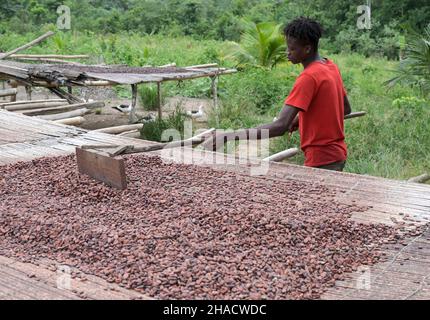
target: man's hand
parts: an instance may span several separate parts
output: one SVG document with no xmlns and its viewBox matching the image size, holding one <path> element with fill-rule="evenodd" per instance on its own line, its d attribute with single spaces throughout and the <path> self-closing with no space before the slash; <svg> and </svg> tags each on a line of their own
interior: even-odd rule
<svg viewBox="0 0 430 320">
<path fill-rule="evenodd" d="M 217 151 L 217 147 L 221 148 L 227 140 L 245 140 L 249 139 L 256 140 L 277 137 L 282 135 L 289 131 L 293 132 L 298 129 L 299 125 L 298 118 L 299 109 L 293 106 L 285 105 L 281 111 L 278 120 L 274 121 L 274 122 L 251 129 L 244 129 L 231 132 L 218 132 L 214 131 L 206 140 L 202 145 L 204 149 L 212 151 Z M 256 134 L 250 134 L 251 132 Z"/>
</svg>

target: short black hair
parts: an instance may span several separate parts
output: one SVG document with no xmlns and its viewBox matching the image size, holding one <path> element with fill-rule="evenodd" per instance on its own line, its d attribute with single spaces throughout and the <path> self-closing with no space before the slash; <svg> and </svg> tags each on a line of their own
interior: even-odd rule
<svg viewBox="0 0 430 320">
<path fill-rule="evenodd" d="M 284 33 L 287 38 L 291 37 L 296 39 L 304 44 L 311 44 L 316 52 L 318 50 L 319 40 L 322 36 L 323 30 L 322 26 L 315 20 L 305 17 L 300 17 L 287 24 L 284 30 Z"/>
</svg>

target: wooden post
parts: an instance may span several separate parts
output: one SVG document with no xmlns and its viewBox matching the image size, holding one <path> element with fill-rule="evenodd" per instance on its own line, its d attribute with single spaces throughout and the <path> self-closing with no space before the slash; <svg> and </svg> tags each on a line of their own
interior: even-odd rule
<svg viewBox="0 0 430 320">
<path fill-rule="evenodd" d="M 68 89 L 68 93 L 72 95 L 73 94 L 73 90 L 72 86 L 68 86 L 67 89 Z"/>
<path fill-rule="evenodd" d="M 158 116 L 161 121 L 162 118 L 162 100 L 161 93 L 162 95 L 161 88 L 161 82 L 157 82 L 157 102 L 158 112 Z"/>
<path fill-rule="evenodd" d="M 30 101 L 32 100 L 32 90 L 31 86 L 25 86 L 25 88 L 27 96 L 27 100 Z"/>
<path fill-rule="evenodd" d="M 5 81 L 2 81 L 2 90 L 5 90 Z M 2 100 L 6 100 L 6 97 L 2 97 Z"/>
<path fill-rule="evenodd" d="M 216 117 L 216 125 L 219 126 L 219 122 L 218 97 L 218 87 L 217 89 L 218 83 L 218 76 L 213 76 L 215 77 L 211 77 L 212 83 L 211 85 L 212 89 L 212 90 L 214 109 Z"/>
<path fill-rule="evenodd" d="M 16 102 L 17 100 L 17 95 L 13 95 L 12 97 L 11 95 L 10 102 Z M 11 84 L 11 86 L 13 89 L 17 89 L 18 88 L 18 84 L 15 82 Z"/>
<path fill-rule="evenodd" d="M 135 119 L 136 108 L 137 102 L 137 94 L 138 89 L 137 84 L 133 84 L 132 87 L 132 100 L 131 109 L 129 117 L 129 123 L 133 123 Z"/>
</svg>

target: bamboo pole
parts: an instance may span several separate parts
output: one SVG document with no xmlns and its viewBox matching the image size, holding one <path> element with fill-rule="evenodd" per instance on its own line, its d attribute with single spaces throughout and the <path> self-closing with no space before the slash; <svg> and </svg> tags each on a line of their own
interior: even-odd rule
<svg viewBox="0 0 430 320">
<path fill-rule="evenodd" d="M 41 42 L 47 38 L 50 37 L 55 34 L 54 32 L 50 31 L 40 37 L 26 44 L 11 51 L 4 54 L 0 55 L 0 60 L 3 59 L 4 59 L 18 52 L 29 48 Z"/>
<path fill-rule="evenodd" d="M 40 103 L 49 102 L 62 102 L 67 103 L 67 100 L 65 99 L 49 99 L 45 100 L 35 100 L 27 101 L 29 100 L 23 101 L 14 102 L 2 103 L 1 102 L 0 107 L 5 107 L 9 106 L 22 105 L 26 104 L 29 105 Z"/>
<path fill-rule="evenodd" d="M 112 134 L 120 134 L 128 131 L 137 130 L 141 130 L 139 129 L 143 128 L 143 124 L 134 124 L 130 125 L 126 125 L 113 127 L 104 128 L 95 130 L 92 131 L 97 132 Z"/>
<path fill-rule="evenodd" d="M 38 116 L 38 118 L 46 120 L 50 120 L 53 121 L 66 119 L 71 118 L 80 117 L 92 111 L 86 108 L 81 108 L 83 109 L 79 109 L 63 113 L 48 115 L 46 115 Z"/>
<path fill-rule="evenodd" d="M 79 65 L 83 65 L 81 64 L 76 62 L 64 60 L 58 59 L 39 58 L 13 58 L 14 60 L 25 61 L 34 61 L 41 62 L 58 63 L 62 64 Z"/>
<path fill-rule="evenodd" d="M 34 54 L 14 54 L 9 57 L 14 58 L 28 58 L 45 59 L 43 58 L 50 59 L 86 59 L 90 57 L 89 55 L 68 55 L 48 54 L 40 55 Z"/>
<path fill-rule="evenodd" d="M 132 86 L 131 84 L 132 90 L 132 96 L 131 111 L 129 117 L 129 122 L 130 124 L 134 122 L 136 112 L 137 100 L 138 89 L 137 84 L 133 84 Z"/>
<path fill-rule="evenodd" d="M 50 108 L 63 106 L 68 105 L 67 101 L 65 102 L 45 102 L 30 104 L 18 104 L 10 106 L 5 106 L 4 108 L 9 111 L 21 112 L 26 111 L 37 109 Z"/>
<path fill-rule="evenodd" d="M 31 102 L 32 98 L 32 87 L 27 85 L 26 87 L 25 85 L 26 96 L 27 94 L 27 100 L 30 100 Z"/>
<path fill-rule="evenodd" d="M 296 148 L 293 148 L 289 149 L 273 155 L 262 160 L 265 161 L 280 162 L 286 159 L 293 157 L 299 153 L 299 150 Z"/>
<path fill-rule="evenodd" d="M 56 107 L 41 109 L 27 110 L 21 111 L 22 114 L 30 116 L 36 116 L 48 114 L 52 114 L 60 112 L 65 112 L 83 108 L 94 109 L 98 108 L 102 108 L 106 105 L 105 104 L 104 102 L 93 102 L 89 103 L 82 103 L 67 105 Z"/>
<path fill-rule="evenodd" d="M 85 118 L 81 117 L 75 117 L 71 118 L 63 119 L 59 120 L 55 120 L 54 122 L 59 124 L 70 125 L 75 126 L 80 125 L 86 121 Z"/>
<path fill-rule="evenodd" d="M 158 67 L 163 68 L 176 67 L 177 66 L 176 63 L 172 63 L 168 64 L 160 66 Z"/>
<path fill-rule="evenodd" d="M 162 82 L 173 81 L 178 81 L 195 79 L 215 76 L 232 74 L 237 73 L 237 70 L 233 69 L 229 69 L 231 70 L 219 71 L 211 71 L 211 72 L 185 76 L 184 75 L 176 76 L 169 78 L 163 79 Z M 155 81 L 151 81 L 149 82 L 153 82 Z"/>
<path fill-rule="evenodd" d="M 161 93 L 162 95 L 161 88 L 161 82 L 157 82 L 157 100 L 158 116 L 161 121 L 162 117 L 162 100 Z"/>
<path fill-rule="evenodd" d="M 139 130 L 130 130 L 132 131 L 127 131 L 120 134 L 118 135 L 120 136 L 132 138 L 140 138 L 141 135 Z"/>
<path fill-rule="evenodd" d="M 214 110 L 216 117 L 216 121 L 217 127 L 219 124 L 219 119 L 218 100 L 218 76 L 217 78 L 216 76 L 211 78 L 212 84 L 211 83 L 213 99 L 214 106 Z"/>
<path fill-rule="evenodd" d="M 216 63 L 213 63 L 209 64 L 205 64 L 190 66 L 185 67 L 185 69 L 198 69 L 207 68 L 216 67 L 219 65 Z"/>
</svg>

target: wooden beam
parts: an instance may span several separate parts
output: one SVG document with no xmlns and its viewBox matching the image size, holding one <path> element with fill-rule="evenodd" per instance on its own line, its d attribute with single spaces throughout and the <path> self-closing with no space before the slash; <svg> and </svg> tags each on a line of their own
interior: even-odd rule
<svg viewBox="0 0 430 320">
<path fill-rule="evenodd" d="M 215 76 L 211 78 L 212 83 L 211 84 L 213 99 L 213 106 L 216 118 L 216 125 L 219 126 L 219 119 L 218 100 L 218 77 Z"/>
<path fill-rule="evenodd" d="M 30 54 L 14 54 L 9 57 L 14 58 L 27 58 L 46 59 L 86 59 L 90 57 L 89 55 L 68 55 L 48 54 L 44 55 Z"/>
<path fill-rule="evenodd" d="M 143 124 L 134 124 L 130 125 L 127 125 L 112 127 L 93 130 L 94 132 L 98 132 L 112 134 L 121 134 L 121 133 L 133 130 L 141 130 L 139 129 L 143 128 Z"/>
<path fill-rule="evenodd" d="M 9 52 L 2 54 L 0 54 L 0 60 L 3 59 L 4 59 L 18 52 L 29 48 L 41 42 L 47 38 L 50 37 L 55 34 L 54 32 L 50 31 L 40 37 L 28 43 Z"/>
<path fill-rule="evenodd" d="M 22 111 L 21 113 L 25 115 L 32 116 L 37 116 L 47 114 L 54 114 L 54 113 L 70 111 L 83 108 L 94 109 L 98 108 L 102 108 L 106 105 L 105 104 L 104 102 L 93 102 L 89 103 L 84 103 L 74 104 L 57 107 L 41 109 L 30 110 Z"/>
<path fill-rule="evenodd" d="M 185 69 L 196 69 L 209 68 L 216 67 L 219 65 L 216 63 L 213 63 L 209 64 L 205 64 L 189 66 L 185 67 Z"/>
<path fill-rule="evenodd" d="M 158 117 L 161 121 L 162 117 L 162 99 L 161 94 L 162 96 L 161 86 L 161 82 L 157 82 L 157 103 L 158 113 Z"/>
<path fill-rule="evenodd" d="M 81 125 L 82 124 L 86 121 L 84 117 L 80 117 L 81 116 L 77 117 L 69 118 L 59 120 L 55 120 L 54 122 L 60 124 L 75 126 Z"/>
<path fill-rule="evenodd" d="M 127 131 L 119 134 L 118 136 L 121 136 L 135 138 L 140 138 L 141 134 L 140 135 L 140 130 L 129 130 L 131 131 Z"/>
<path fill-rule="evenodd" d="M 6 65 L 0 64 L 0 73 L 2 73 L 8 76 L 14 76 L 11 78 L 15 78 L 15 77 L 21 80 L 25 80 L 29 78 L 28 71 L 28 70 L 20 68 L 10 66 Z"/>
<path fill-rule="evenodd" d="M 79 117 L 89 113 L 92 110 L 85 108 L 81 108 L 83 109 L 79 109 L 63 113 L 48 115 L 46 115 L 38 116 L 38 118 L 46 120 L 50 120 L 53 121 L 66 119 L 71 118 Z"/>
<path fill-rule="evenodd" d="M 215 76 L 232 74 L 237 73 L 237 69 L 228 69 L 230 70 L 220 71 L 213 71 L 205 73 L 201 73 L 190 75 L 185 75 L 175 76 L 163 78 L 161 82 L 174 81 L 178 81 L 195 79 L 207 77 L 211 77 Z M 151 81 L 149 82 L 153 82 L 155 81 Z"/>
<path fill-rule="evenodd" d="M 67 100 L 65 99 L 48 99 L 46 100 L 35 100 L 27 101 L 29 100 L 15 102 L 1 103 L 0 102 L 0 107 L 4 107 L 20 105 L 30 105 L 39 103 L 52 102 L 60 102 L 67 103 Z"/>
<path fill-rule="evenodd" d="M 70 103 L 72 104 L 77 103 L 83 103 L 83 100 L 78 98 L 71 94 L 70 94 L 62 89 L 60 88 L 48 88 L 49 90 L 61 98 L 65 99 Z"/>
<path fill-rule="evenodd" d="M 86 86 L 114 86 L 119 84 L 114 82 L 109 81 L 105 81 L 102 80 L 98 81 L 85 81 L 82 83 Z"/>
<path fill-rule="evenodd" d="M 67 101 L 65 102 L 51 102 L 47 101 L 49 102 L 44 102 L 29 104 L 17 104 L 3 107 L 7 110 L 12 111 L 22 113 L 22 112 L 36 109 L 40 109 L 57 107 L 64 106 L 68 105 Z"/>
<path fill-rule="evenodd" d="M 133 84 L 132 86 L 131 84 L 132 90 L 132 97 L 131 110 L 129 116 L 129 122 L 130 124 L 134 122 L 135 120 L 136 109 L 137 105 L 137 101 L 138 89 L 137 84 Z"/>
<path fill-rule="evenodd" d="M 14 88 L 15 89 L 12 89 L 0 90 L 0 97 L 15 96 L 18 92 L 18 90 Z"/>
<path fill-rule="evenodd" d="M 27 100 L 30 100 L 31 102 L 32 96 L 32 87 L 27 85 L 26 87 L 25 85 L 26 96 L 27 94 Z"/>
<path fill-rule="evenodd" d="M 17 94 L 13 95 L 12 95 L 10 99 L 10 102 L 15 102 L 17 99 Z M 11 85 L 12 88 L 16 90 L 18 90 L 17 87 L 18 89 L 18 85 Z"/>
<path fill-rule="evenodd" d="M 82 65 L 82 64 L 75 62 L 65 60 L 57 59 L 39 58 L 13 58 L 14 60 L 23 61 L 35 61 L 40 62 L 57 63 L 61 64 L 78 65 Z"/>
</svg>

